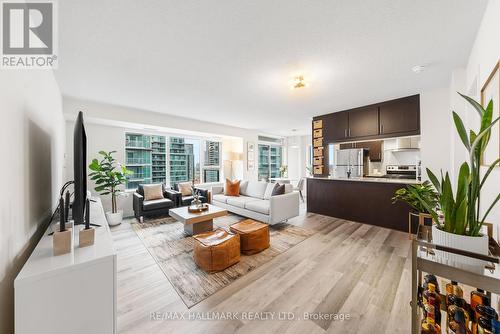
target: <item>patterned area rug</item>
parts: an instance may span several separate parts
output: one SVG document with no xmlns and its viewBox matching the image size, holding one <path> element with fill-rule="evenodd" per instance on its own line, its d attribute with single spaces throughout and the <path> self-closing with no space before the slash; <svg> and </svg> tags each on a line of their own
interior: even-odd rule
<svg viewBox="0 0 500 334">
<path fill-rule="evenodd" d="M 317 232 L 285 223 L 270 226 L 270 247 L 260 253 L 248 256 L 241 255 L 240 262 L 221 272 L 210 274 L 198 268 L 193 259 L 193 248 L 194 238 L 185 235 L 183 224 L 170 217 L 160 219 L 146 220 L 142 223 L 132 222 L 132 227 L 156 261 L 188 308 L 193 306 L 234 281 L 286 251 L 311 236 Z M 239 216 L 231 214 L 214 220 L 214 227 L 219 227 L 229 230 L 229 226 L 243 219 Z"/>
</svg>

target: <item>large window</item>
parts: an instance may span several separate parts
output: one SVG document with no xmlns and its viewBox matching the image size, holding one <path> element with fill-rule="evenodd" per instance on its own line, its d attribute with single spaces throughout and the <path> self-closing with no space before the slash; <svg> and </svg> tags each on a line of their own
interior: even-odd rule
<svg viewBox="0 0 500 334">
<path fill-rule="evenodd" d="M 204 153 L 203 174 L 203 182 L 220 182 L 221 158 L 221 147 L 220 142 L 206 140 L 205 143 Z"/>
<path fill-rule="evenodd" d="M 195 183 L 220 181 L 221 159 L 221 145 L 219 141 L 214 141 L 173 136 L 152 135 L 136 133 L 126 133 L 125 149 L 126 159 L 125 163 L 128 169 L 132 171 L 133 175 L 127 177 L 126 189 L 135 189 L 139 184 L 158 183 L 164 183 L 168 186 L 183 182 L 191 181 Z"/>
<path fill-rule="evenodd" d="M 169 161 L 170 169 L 170 184 L 173 185 L 182 182 L 191 181 L 195 183 L 200 183 L 200 141 L 195 139 L 190 139 L 179 137 L 169 137 L 169 147 L 170 157 Z"/>
<path fill-rule="evenodd" d="M 280 172 L 279 170 L 282 164 L 282 146 L 271 145 L 259 144 L 258 147 L 258 176 L 259 180 L 267 181 L 271 178 L 275 178 L 280 176 Z"/>
</svg>

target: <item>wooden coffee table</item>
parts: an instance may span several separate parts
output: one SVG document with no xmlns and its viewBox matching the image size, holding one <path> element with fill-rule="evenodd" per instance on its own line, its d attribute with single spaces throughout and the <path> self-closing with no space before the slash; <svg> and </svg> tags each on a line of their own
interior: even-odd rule
<svg viewBox="0 0 500 334">
<path fill-rule="evenodd" d="M 169 215 L 174 218 L 183 223 L 185 232 L 189 235 L 193 235 L 206 232 L 213 230 L 213 219 L 219 217 L 227 215 L 227 210 L 208 204 L 208 210 L 204 211 L 200 213 L 190 213 L 187 206 L 171 209 L 169 211 Z"/>
</svg>

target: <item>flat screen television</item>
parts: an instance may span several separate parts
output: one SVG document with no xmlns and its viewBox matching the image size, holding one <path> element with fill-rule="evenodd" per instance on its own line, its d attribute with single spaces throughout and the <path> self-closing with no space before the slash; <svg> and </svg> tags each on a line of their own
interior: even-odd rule
<svg viewBox="0 0 500 334">
<path fill-rule="evenodd" d="M 72 214 L 75 225 L 80 224 L 84 224 L 84 215 L 87 192 L 87 141 L 82 111 L 80 111 L 77 118 L 74 129 L 74 165 L 73 163 L 74 171 L 74 201 L 72 207 Z"/>
</svg>

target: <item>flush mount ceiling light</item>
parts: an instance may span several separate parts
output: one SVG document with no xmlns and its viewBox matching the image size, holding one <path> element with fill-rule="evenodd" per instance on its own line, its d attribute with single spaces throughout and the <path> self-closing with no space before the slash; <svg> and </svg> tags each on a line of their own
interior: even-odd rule
<svg viewBox="0 0 500 334">
<path fill-rule="evenodd" d="M 293 82 L 293 86 L 292 84 L 291 89 L 299 89 L 309 87 L 310 85 L 309 83 L 305 81 L 304 77 L 301 75 L 299 76 L 295 76 Z"/>
<path fill-rule="evenodd" d="M 425 66 L 426 65 L 418 65 L 411 68 L 413 69 L 411 69 L 414 73 L 418 74 L 422 72 L 423 70 L 424 72 Z"/>
</svg>

